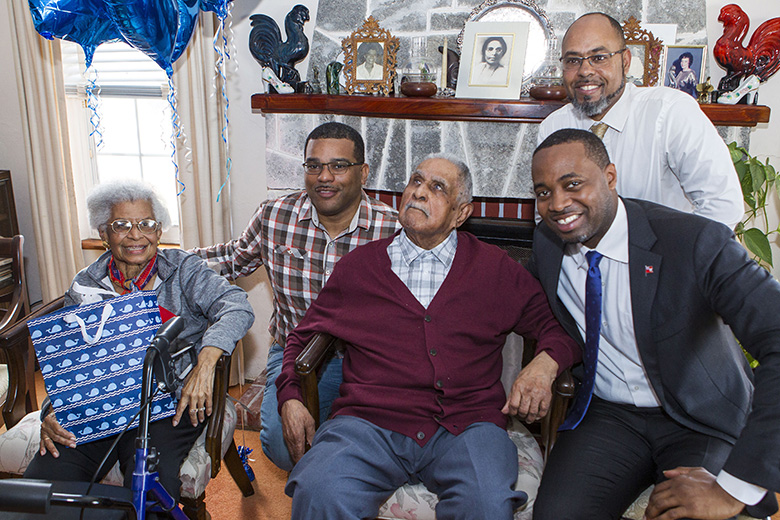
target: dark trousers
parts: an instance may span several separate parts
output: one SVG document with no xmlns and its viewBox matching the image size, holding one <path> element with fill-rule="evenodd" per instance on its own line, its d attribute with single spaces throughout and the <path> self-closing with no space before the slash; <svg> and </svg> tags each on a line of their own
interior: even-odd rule
<svg viewBox="0 0 780 520">
<path fill-rule="evenodd" d="M 704 467 L 713 474 L 718 475 L 733 446 L 723 440 L 695 432 L 680 425 L 659 408 L 647 409 L 604 401 L 594 396 L 587 413 L 581 424 L 575 429 L 561 433 L 547 461 L 534 507 L 534 520 L 585 520 L 618 519 L 639 494 L 650 485 L 664 480 L 663 471 L 680 466 Z"/>
<path fill-rule="evenodd" d="M 80 445 L 75 448 L 71 448 L 57 444 L 59 457 L 55 458 L 48 452 L 42 457 L 39 451 L 29 465 L 24 474 L 25 478 L 49 480 L 90 481 L 99 464 L 116 438 L 112 436 L 107 438 Z M 174 428 L 171 422 L 173 418 L 165 418 L 150 424 L 150 445 L 157 449 L 159 461 L 157 467 L 161 483 L 174 499 L 179 500 L 181 483 L 179 476 L 179 471 L 192 446 L 202 431 L 206 423 L 193 427 L 185 414 L 178 426 Z M 101 481 L 118 460 L 124 477 L 124 486 L 130 488 L 132 484 L 132 475 L 134 467 L 136 428 L 127 431 L 111 454 L 98 477 L 97 481 Z"/>
</svg>

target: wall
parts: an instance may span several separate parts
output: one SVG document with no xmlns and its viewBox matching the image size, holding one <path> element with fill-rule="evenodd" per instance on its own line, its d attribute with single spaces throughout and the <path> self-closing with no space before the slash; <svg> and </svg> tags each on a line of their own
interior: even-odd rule
<svg viewBox="0 0 780 520">
<path fill-rule="evenodd" d="M 260 204 L 268 198 L 265 162 L 265 121 L 263 117 L 252 113 L 250 99 L 252 94 L 263 91 L 260 67 L 248 51 L 251 15 L 261 13 L 268 15 L 275 19 L 281 28 L 284 37 L 284 17 L 294 4 L 302 3 L 307 6 L 313 19 L 317 16 L 317 2 L 309 0 L 298 2 L 271 0 L 243 0 L 232 2 L 232 32 L 235 48 L 228 79 L 229 117 L 230 124 L 229 139 L 232 163 L 231 174 L 226 189 L 230 195 L 232 237 L 238 237 Z M 256 315 L 255 324 L 244 339 L 244 378 L 252 381 L 265 368 L 267 353 L 273 340 L 267 330 L 272 310 L 272 294 L 264 269 L 258 269 L 255 273 L 238 281 L 238 285 L 247 290 Z M 309 23 L 305 29 L 310 40 L 314 29 L 314 23 Z M 304 72 L 308 64 L 308 57 L 297 67 Z"/>
<path fill-rule="evenodd" d="M 6 169 L 11 171 L 15 203 L 20 232 L 25 237 L 24 254 L 29 298 L 31 303 L 36 303 L 42 299 L 30 203 L 27 160 L 25 152 L 26 146 L 25 136 L 22 126 L 19 92 L 17 85 L 17 69 L 13 50 L 9 23 L 11 18 L 9 2 L 0 2 L 0 71 L 5 71 L 0 76 L 0 90 L 3 94 L 3 101 L 0 105 L 0 169 Z"/>
<path fill-rule="evenodd" d="M 349 117 L 334 117 L 360 129 L 366 139 L 367 161 L 372 168 L 368 185 L 373 188 L 401 191 L 412 168 L 427 154 L 443 151 L 465 158 L 473 174 L 475 195 L 483 196 L 533 198 L 530 175 L 530 157 L 536 144 L 537 126 L 525 124 L 421 121 Z M 446 37 L 453 47 L 466 19 L 481 0 L 354 0 L 350 2 L 339 0 L 321 0 L 312 46 L 309 72 L 315 64 L 322 72 L 330 61 L 341 59 L 341 40 L 359 27 L 368 15 L 373 15 L 381 26 L 399 39 L 398 65 L 402 66 L 410 61 L 411 38 L 427 37 L 427 57 L 435 64 L 440 62 L 438 48 Z M 622 21 L 632 16 L 651 23 L 678 23 L 677 43 L 706 44 L 704 0 L 685 3 L 669 0 L 651 2 L 640 0 L 607 1 L 549 0 L 538 4 L 545 11 L 559 39 L 574 19 L 587 12 L 602 10 Z M 303 183 L 297 167 L 300 162 L 300 150 L 308 132 L 319 123 L 335 118 L 329 115 L 278 114 L 266 116 L 268 188 L 301 188 Z M 724 139 L 746 145 L 751 134 L 743 129 L 723 127 L 718 129 Z"/>
<path fill-rule="evenodd" d="M 769 160 L 776 170 L 780 172 L 780 112 L 780 74 L 776 74 L 759 87 L 759 103 L 770 106 L 773 111 L 769 123 L 762 123 L 751 129 L 749 152 L 764 161 Z M 750 24 L 747 35 L 743 43 L 747 45 L 754 30 L 767 20 L 780 15 L 776 2 L 767 2 L 763 0 L 741 0 L 737 2 L 750 18 Z M 717 20 L 720 9 L 726 3 L 722 1 L 707 0 L 707 16 L 709 43 L 711 47 L 722 33 L 722 26 Z M 770 229 L 777 229 L 780 215 L 780 202 L 775 191 L 775 195 L 771 200 L 771 211 L 769 215 L 769 221 Z M 776 278 L 780 277 L 780 248 L 778 239 L 776 234 L 772 243 L 773 256 L 776 265 L 772 271 Z M 710 67 L 713 72 L 713 84 L 717 85 L 717 81 L 724 75 L 724 71 L 715 65 L 714 60 Z"/>
</svg>

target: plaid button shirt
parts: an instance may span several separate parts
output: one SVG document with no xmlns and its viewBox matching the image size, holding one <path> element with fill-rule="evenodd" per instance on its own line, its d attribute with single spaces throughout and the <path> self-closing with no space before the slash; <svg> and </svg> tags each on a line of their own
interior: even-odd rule
<svg viewBox="0 0 780 520">
<path fill-rule="evenodd" d="M 457 248 L 457 233 L 454 229 L 443 242 L 431 250 L 426 250 L 415 245 L 408 237 L 404 231 L 395 237 L 387 249 L 391 262 L 391 269 L 403 282 L 423 307 L 427 309 L 444 281 L 451 267 Z"/>
<path fill-rule="evenodd" d="M 370 198 L 364 193 L 357 215 L 356 224 L 331 241 L 325 230 L 314 224 L 312 203 L 304 190 L 284 197 L 264 202 L 252 218 L 247 228 L 237 240 L 204 248 L 197 248 L 192 251 L 209 262 L 218 264 L 218 271 L 231 280 L 248 275 L 262 265 L 266 267 L 274 295 L 274 307 L 269 328 L 271 334 L 280 345 L 284 346 L 287 334 L 296 326 L 320 291 L 337 261 L 358 246 L 377 239 L 390 236 L 399 228 L 396 211 L 383 203 Z"/>
</svg>

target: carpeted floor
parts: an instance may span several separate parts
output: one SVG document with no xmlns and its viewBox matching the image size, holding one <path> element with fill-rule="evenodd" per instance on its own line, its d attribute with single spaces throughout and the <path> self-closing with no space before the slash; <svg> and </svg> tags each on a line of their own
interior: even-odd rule
<svg viewBox="0 0 780 520">
<path fill-rule="evenodd" d="M 237 445 L 244 445 L 254 450 L 250 455 L 250 464 L 256 477 L 253 483 L 255 494 L 245 498 L 233 481 L 228 471 L 224 469 L 207 485 L 206 500 L 207 509 L 213 520 L 236 520 L 241 519 L 264 520 L 285 520 L 290 518 L 291 499 L 285 495 L 283 490 L 288 474 L 274 466 L 265 456 L 260 448 L 259 433 L 255 431 L 236 431 L 235 438 Z"/>
<path fill-rule="evenodd" d="M 229 392 L 232 397 L 239 400 L 238 410 L 242 410 L 242 404 L 254 413 L 245 414 L 242 422 L 240 421 L 234 436 L 237 446 L 245 446 L 253 450 L 249 457 L 251 467 L 256 477 L 253 483 L 255 494 L 245 499 L 227 471 L 223 469 L 207 486 L 206 495 L 206 507 L 213 520 L 234 520 L 241 519 L 264 520 L 285 520 L 290 518 L 291 499 L 284 494 L 284 488 L 287 478 L 287 473 L 279 469 L 267 459 L 261 448 L 258 430 L 260 426 L 259 411 L 265 380 L 263 375 L 251 384 L 231 387 Z M 240 429 L 243 423 L 247 429 Z"/>
</svg>

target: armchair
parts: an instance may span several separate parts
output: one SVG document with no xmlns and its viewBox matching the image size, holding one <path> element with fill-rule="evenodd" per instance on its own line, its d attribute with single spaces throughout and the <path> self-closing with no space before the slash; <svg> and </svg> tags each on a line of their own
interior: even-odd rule
<svg viewBox="0 0 780 520">
<path fill-rule="evenodd" d="M 296 359 L 295 368 L 301 380 L 304 404 L 315 420 L 315 425 L 319 427 L 321 420 L 319 416 L 319 399 L 317 383 L 317 371 L 327 359 L 343 348 L 343 343 L 340 339 L 324 333 L 318 333 Z M 520 469 L 518 481 L 518 487 L 529 494 L 528 506 L 515 514 L 517 520 L 530 518 L 532 502 L 541 477 L 543 466 L 542 453 L 536 443 L 528 442 L 532 434 L 517 420 L 513 419 L 508 430 L 510 437 L 517 446 Z M 411 509 L 415 509 L 416 519 L 421 520 L 434 519 L 434 507 L 439 500 L 421 484 L 413 485 L 407 484 L 397 491 L 380 509 L 380 518 L 409 518 L 405 514 Z M 553 401 L 547 417 L 538 425 L 536 439 L 544 450 L 545 456 L 551 449 L 557 435 L 557 428 L 562 423 L 569 400 L 573 395 L 574 387 L 570 372 L 566 371 L 555 381 L 553 389 Z M 530 355 L 523 357 L 532 358 L 533 348 L 525 348 L 531 351 Z M 533 343 L 526 340 L 526 346 Z"/>
<path fill-rule="evenodd" d="M 254 494 L 254 489 L 243 467 L 233 437 L 237 419 L 235 407 L 227 397 L 231 357 L 226 355 L 219 360 L 216 368 L 213 395 L 213 410 L 209 423 L 192 448 L 180 471 L 182 508 L 187 516 L 194 520 L 204 520 L 209 517 L 205 505 L 205 490 L 210 478 L 216 477 L 223 460 L 229 472 L 245 497 Z M 0 478 L 20 477 L 39 448 L 40 418 L 34 393 L 35 381 L 27 378 L 29 333 L 26 324 L 27 320 L 56 311 L 63 306 L 64 298 L 60 297 L 9 328 L 0 332 L 0 349 L 10 361 L 9 366 L 10 380 L 9 397 L 3 410 L 8 431 L 0 435 Z M 117 463 L 102 482 L 120 486 L 124 481 Z"/>
<path fill-rule="evenodd" d="M 23 246 L 24 238 L 20 234 L 10 238 L 0 238 L 0 275 L 3 285 L 0 289 L 0 325 L 0 331 L 4 330 L 29 312 L 23 255 Z M 8 396 L 10 373 L 13 369 L 9 366 L 9 361 L 0 350 L 0 402 L 5 410 Z M 3 413 L 0 422 L 1 426 L 5 419 L 5 413 Z M 32 371 L 27 375 L 31 377 Z M 31 350 L 28 355 L 32 355 Z"/>
<path fill-rule="evenodd" d="M 569 399 L 574 395 L 574 383 L 570 372 L 566 371 L 553 384 L 553 401 L 547 417 L 540 423 L 530 426 L 535 432 L 536 443 L 524 425 L 514 418 L 508 430 L 509 436 L 517 446 L 520 469 L 517 486 L 529 495 L 528 505 L 514 514 L 517 520 L 531 519 L 533 503 L 543 468 L 542 446 L 545 456 L 552 447 L 557 436 L 557 429 L 564 419 Z M 529 258 L 534 223 L 515 220 L 471 217 L 462 228 L 483 240 L 501 247 L 515 260 L 524 263 Z M 321 332 L 315 336 L 297 358 L 295 365 L 296 373 L 300 376 L 304 403 L 315 420 L 316 427 L 320 425 L 317 372 L 326 360 L 344 347 L 340 339 Z M 435 519 L 434 508 L 439 499 L 421 484 L 412 486 L 408 484 L 395 492 L 380 509 L 380 518 L 411 518 L 411 513 L 419 520 Z M 524 338 L 522 366 L 533 358 L 535 342 L 530 338 Z"/>
</svg>

